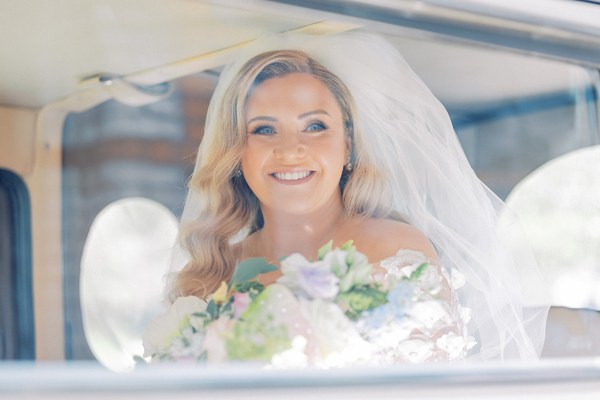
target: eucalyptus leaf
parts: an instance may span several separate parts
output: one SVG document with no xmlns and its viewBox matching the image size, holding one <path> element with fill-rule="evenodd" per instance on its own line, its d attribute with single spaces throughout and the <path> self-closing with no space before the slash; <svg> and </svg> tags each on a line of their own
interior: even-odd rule
<svg viewBox="0 0 600 400">
<path fill-rule="evenodd" d="M 243 282 L 238 282 L 233 285 L 232 286 L 235 292 L 241 293 L 245 293 L 247 292 L 251 294 L 255 294 L 260 293 L 263 289 L 264 291 L 264 285 L 256 281 L 245 281 Z"/>
<path fill-rule="evenodd" d="M 231 283 L 235 284 L 252 280 L 252 279 L 261 274 L 275 271 L 279 268 L 273 265 L 268 263 L 266 259 L 261 257 L 262 258 L 252 258 L 245 260 L 238 264 L 231 279 Z"/>
<path fill-rule="evenodd" d="M 346 264 L 349 268 L 350 267 L 354 264 L 355 256 L 355 252 L 351 250 L 348 250 L 348 252 L 346 256 Z"/>
<path fill-rule="evenodd" d="M 318 260 L 323 260 L 327 253 L 331 251 L 332 249 L 333 244 L 333 240 L 331 240 L 328 242 L 318 250 Z"/>
<path fill-rule="evenodd" d="M 218 316 L 218 310 L 216 304 L 213 300 L 210 300 L 207 305 L 207 307 L 206 311 L 210 316 L 212 320 L 216 319 Z"/>
<path fill-rule="evenodd" d="M 353 240 L 351 239 L 342 244 L 341 249 L 346 251 L 355 250 L 355 248 L 353 245 Z"/>
</svg>

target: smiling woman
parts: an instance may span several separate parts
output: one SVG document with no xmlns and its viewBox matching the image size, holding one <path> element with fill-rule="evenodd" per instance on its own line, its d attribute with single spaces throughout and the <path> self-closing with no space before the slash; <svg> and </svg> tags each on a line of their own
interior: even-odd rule
<svg viewBox="0 0 600 400">
<path fill-rule="evenodd" d="M 365 163 L 352 164 L 355 157 L 354 101 L 348 88 L 338 77 L 314 59 L 300 51 L 283 50 L 263 53 L 253 58 L 244 65 L 224 96 L 233 98 L 234 111 L 246 126 L 238 125 L 231 140 L 237 142 L 236 147 L 227 148 L 228 143 L 221 143 L 222 149 L 210 152 L 230 154 L 235 167 L 230 179 L 236 198 L 251 214 L 238 219 L 238 230 L 248 226 L 251 234 L 237 245 L 222 249 L 216 257 L 198 249 L 193 245 L 188 247 L 194 259 L 178 277 L 178 289 L 182 295 L 196 295 L 203 298 L 212 293 L 221 282 L 230 279 L 235 262 L 219 263 L 219 258 L 230 252 L 235 261 L 260 256 L 274 262 L 296 251 L 309 258 L 313 257 L 321 246 L 331 239 L 336 247 L 352 239 L 371 260 L 380 260 L 405 247 L 421 251 L 433 260 L 438 256 L 423 234 L 402 222 L 376 218 L 385 216 L 384 207 L 373 201 L 371 194 L 363 191 L 370 184 L 383 187 L 383 181 L 368 177 L 374 168 Z M 208 194 L 213 190 L 210 185 L 216 183 L 213 173 L 216 160 L 199 159 L 197 170 L 192 178 L 192 188 Z M 228 117 L 231 101 L 224 101 L 216 116 L 222 120 Z M 205 212 L 202 218 L 214 218 L 214 210 Z M 187 239 L 204 234 L 194 230 Z M 269 282 L 279 274 L 275 273 L 266 278 Z M 231 167 L 221 160 L 223 168 Z M 224 131 L 221 140 L 231 131 Z M 207 235 L 218 241 L 218 236 Z M 241 145 L 241 154 L 235 149 Z"/>
<path fill-rule="evenodd" d="M 325 38 L 304 36 L 267 37 L 247 49 L 223 71 L 209 108 L 204 139 L 201 143 L 180 228 L 181 243 L 189 257 L 174 267 L 170 298 L 172 302 L 185 295 L 211 300 L 207 309 L 218 322 L 208 329 L 230 339 L 241 326 L 217 317 L 230 311 L 214 304 L 232 304 L 227 296 L 237 292 L 236 300 L 266 286 L 263 306 L 250 306 L 255 316 L 269 313 L 270 296 L 282 283 L 300 281 L 328 287 L 346 279 L 339 263 L 331 264 L 337 277 L 317 266 L 332 261 L 320 247 L 330 241 L 334 248 L 351 240 L 374 267 L 360 290 L 394 289 L 394 277 L 420 278 L 419 265 L 440 264 L 427 274 L 436 287 L 426 290 L 442 307 L 437 311 L 404 311 L 413 325 L 408 336 L 380 353 L 374 341 L 369 362 L 432 361 L 464 357 L 473 344 L 467 330 L 478 342 L 469 355 L 474 358 L 537 358 L 543 340 L 545 309 L 525 312 L 512 251 L 504 242 L 497 221 L 504 204 L 476 178 L 463 153 L 446 112 L 393 47 L 379 37 L 359 33 Z M 242 261 L 261 256 L 276 266 L 260 269 L 256 282 L 238 285 L 233 269 L 255 270 Z M 294 300 L 286 300 L 282 309 L 306 316 L 315 303 L 300 298 L 299 309 Z M 537 274 L 536 266 L 526 251 L 519 253 L 519 270 Z M 375 312 L 379 303 L 369 296 L 372 305 L 360 319 Z M 319 253 L 314 269 L 304 270 Z M 336 300 L 347 296 L 340 285 Z M 348 268 L 353 268 L 354 256 L 348 256 Z M 310 333 L 300 334 L 311 345 Z M 413 305 L 418 308 L 426 303 L 423 298 Z M 254 319 L 244 313 L 245 325 Z M 383 301 L 393 303 L 392 293 Z M 350 312 L 364 298 L 344 311 Z M 467 328 L 467 313 L 473 316 Z M 425 326 L 416 320 L 426 318 Z M 192 323 L 207 326 L 208 321 Z"/>
</svg>

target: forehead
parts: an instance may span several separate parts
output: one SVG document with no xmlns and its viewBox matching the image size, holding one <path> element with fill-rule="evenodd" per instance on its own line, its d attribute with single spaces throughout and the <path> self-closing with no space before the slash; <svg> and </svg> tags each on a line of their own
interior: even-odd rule
<svg viewBox="0 0 600 400">
<path fill-rule="evenodd" d="M 300 112 L 309 111 L 316 109 L 325 109 L 341 115 L 341 110 L 335 97 L 326 84 L 312 75 L 304 73 L 291 73 L 279 77 L 271 78 L 262 82 L 252 90 L 246 103 L 246 115 L 249 116 L 267 111 L 275 112 L 279 110 L 283 111 L 293 108 Z"/>
</svg>

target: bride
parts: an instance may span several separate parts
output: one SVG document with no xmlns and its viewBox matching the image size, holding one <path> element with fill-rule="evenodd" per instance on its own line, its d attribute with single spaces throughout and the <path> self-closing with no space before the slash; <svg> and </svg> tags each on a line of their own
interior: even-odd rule
<svg viewBox="0 0 600 400">
<path fill-rule="evenodd" d="M 210 104 L 206 124 L 181 223 L 180 237 L 186 260 L 172 279 L 169 295 L 171 301 L 181 296 L 210 297 L 223 281 L 229 281 L 239 261 L 260 256 L 276 264 L 284 257 L 296 252 L 312 260 L 321 246 L 331 240 L 336 247 L 350 240 L 374 265 L 374 274 L 383 279 L 416 262 L 427 261 L 443 267 L 435 269 L 453 318 L 440 330 L 472 334 L 478 343 L 467 355 L 477 359 L 504 358 L 534 359 L 539 355 L 544 334 L 545 310 L 524 308 L 523 291 L 518 274 L 535 273 L 535 264 L 527 252 L 516 248 L 498 222 L 504 205 L 475 175 L 465 158 L 446 111 L 391 45 L 379 37 L 365 34 L 344 34 L 326 38 L 291 35 L 264 38 L 249 46 L 224 70 Z M 268 285 L 280 279 L 280 270 L 259 276 L 260 283 Z M 434 346 L 441 333 L 429 332 L 427 336 Z M 453 280 L 464 278 L 465 285 L 457 291 Z M 443 354 L 429 359 L 447 359 Z"/>
</svg>

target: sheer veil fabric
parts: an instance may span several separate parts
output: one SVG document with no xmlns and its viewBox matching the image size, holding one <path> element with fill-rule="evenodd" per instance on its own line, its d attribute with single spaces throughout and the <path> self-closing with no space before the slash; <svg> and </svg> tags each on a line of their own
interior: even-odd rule
<svg viewBox="0 0 600 400">
<path fill-rule="evenodd" d="M 417 228 L 427 236 L 436 248 L 443 266 L 461 271 L 467 282 L 458 292 L 461 305 L 471 310 L 471 319 L 466 329 L 479 343 L 470 353 L 470 358 L 477 359 L 509 358 L 538 359 L 544 339 L 547 308 L 544 304 L 543 282 L 534 259 L 522 240 L 514 240 L 519 230 L 516 222 L 512 223 L 503 203 L 479 180 L 470 166 L 457 138 L 446 110 L 409 66 L 396 49 L 383 38 L 368 33 L 354 32 L 325 37 L 310 36 L 294 34 L 265 36 L 241 51 L 224 70 L 210 104 L 206 124 L 207 133 L 215 123 L 215 110 L 232 79 L 246 61 L 255 55 L 269 50 L 284 49 L 302 50 L 333 72 L 348 86 L 356 104 L 354 160 L 358 163 L 367 160 L 375 165 L 385 181 L 384 192 L 377 193 L 384 215 L 399 217 Z M 201 195 L 189 190 L 181 223 L 185 225 L 196 218 L 203 202 Z M 187 254 L 181 249 L 175 249 L 172 271 L 180 270 L 185 264 Z M 209 146 L 204 143 L 200 146 L 198 157 L 203 157 Z M 240 232 L 242 238 L 247 232 Z"/>
</svg>

